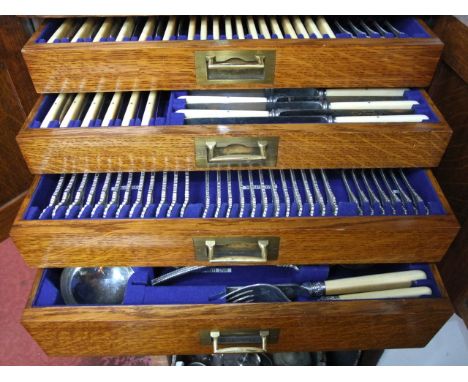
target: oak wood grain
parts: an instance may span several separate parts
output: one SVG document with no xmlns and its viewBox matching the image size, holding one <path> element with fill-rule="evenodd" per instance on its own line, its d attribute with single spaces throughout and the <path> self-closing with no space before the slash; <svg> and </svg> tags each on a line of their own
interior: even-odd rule
<svg viewBox="0 0 468 382">
<path fill-rule="evenodd" d="M 279 329 L 278 343 L 268 345 L 268 351 L 310 351 L 420 347 L 425 345 L 452 314 L 452 308 L 441 284 L 442 298 L 383 300 L 275 303 L 244 304 L 115 306 L 109 307 L 70 307 L 36 308 L 31 307 L 32 296 L 36 293 L 34 288 L 22 318 L 22 324 L 48 355 L 125 355 L 168 354 L 203 354 L 212 352 L 211 346 L 200 344 L 200 331 L 212 330 Z"/>
<path fill-rule="evenodd" d="M 468 16 L 441 16 L 437 21 L 434 28 L 434 32 L 441 38 L 445 45 L 442 55 L 443 60 L 454 69 L 460 77 L 466 82 L 468 82 Z"/>
<path fill-rule="evenodd" d="M 10 234 L 27 264 L 33 267 L 100 266 L 175 266 L 208 264 L 208 261 L 196 260 L 192 239 L 196 237 L 254 237 L 271 236 L 280 238 L 279 257 L 267 264 L 312 264 L 425 262 L 439 262 L 458 231 L 458 223 L 434 178 L 429 176 L 447 212 L 445 215 L 397 217 L 331 217 L 220 219 L 123 219 L 29 221 L 21 219 L 39 179 L 38 176 L 19 212 Z"/>
<path fill-rule="evenodd" d="M 439 119 L 438 123 L 328 124 L 264 124 L 160 126 L 141 127 L 38 129 L 29 127 L 42 100 L 38 100 L 17 138 L 19 145 L 30 170 L 34 173 L 95 172 L 182 170 L 202 170 L 206 168 L 196 166 L 195 139 L 203 137 L 279 137 L 277 165 L 273 167 L 260 166 L 256 168 L 350 168 L 389 167 L 437 167 L 449 141 L 452 131 L 425 92 L 425 97 Z M 237 169 L 250 167 L 236 166 Z"/>
<path fill-rule="evenodd" d="M 440 63 L 433 82 L 429 91 L 437 104 L 446 115 L 448 120 L 453 128 L 454 134 L 440 165 L 435 171 L 436 175 L 446 194 L 461 225 L 460 232 L 446 254 L 439 266 L 451 298 L 457 312 L 468 326 L 468 284 L 466 275 L 468 274 L 468 173 L 467 169 L 468 155 L 468 113 L 466 106 L 468 102 L 468 85 L 452 66 L 452 62 L 448 60 Z M 457 48 L 450 57 L 459 55 L 461 47 L 448 45 L 448 48 Z"/>
<path fill-rule="evenodd" d="M 237 88 L 290 87 L 424 87 L 429 85 L 439 59 L 443 45 L 432 33 L 430 38 L 386 39 L 321 39 L 267 40 L 191 41 L 124 42 L 41 44 L 34 43 L 43 28 L 39 28 L 22 50 L 36 89 L 40 93 L 167 89 Z M 201 86 L 195 79 L 195 51 L 212 51 L 217 50 L 276 50 L 275 78 L 272 84 L 233 83 Z"/>
</svg>

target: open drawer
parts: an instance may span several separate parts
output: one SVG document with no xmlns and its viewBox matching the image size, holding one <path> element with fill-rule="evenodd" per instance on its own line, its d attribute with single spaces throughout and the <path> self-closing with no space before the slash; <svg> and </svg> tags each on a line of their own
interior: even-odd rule
<svg viewBox="0 0 468 382">
<path fill-rule="evenodd" d="M 320 280 L 374 273 L 419 269 L 427 273 L 427 279 L 415 282 L 412 286 L 425 285 L 432 295 L 416 298 L 407 298 L 323 301 L 315 299 L 292 302 L 250 303 L 227 303 L 223 301 L 207 301 L 206 296 L 240 282 L 230 276 L 230 271 L 196 275 L 161 286 L 147 286 L 151 274 L 158 270 L 136 269 L 129 282 L 122 305 L 99 306 L 91 305 L 66 306 L 60 294 L 60 269 L 46 269 L 39 272 L 22 318 L 22 324 L 48 355 L 136 355 L 159 354 L 197 354 L 214 352 L 213 337 L 217 339 L 217 352 L 227 347 L 237 347 L 239 352 L 246 352 L 245 347 L 262 347 L 262 336 L 267 351 L 310 351 L 423 347 L 452 314 L 452 308 L 436 268 L 422 264 L 404 264 L 399 265 L 374 265 L 369 268 L 352 269 L 341 267 L 313 266 L 297 277 L 294 270 L 286 269 L 289 279 L 279 275 L 278 270 L 261 272 L 263 282 L 279 283 L 291 281 L 298 283 L 308 280 Z M 251 269 L 250 275 L 243 278 L 243 285 L 250 283 L 253 274 Z"/>
<path fill-rule="evenodd" d="M 387 87 L 404 86 L 427 87 L 430 83 L 443 47 L 442 43 L 423 22 L 413 17 L 396 17 L 383 20 L 376 17 L 354 17 L 349 18 L 331 17 L 267 16 L 220 17 L 196 16 L 193 21 L 186 17 L 164 17 L 92 18 L 55 19 L 46 21 L 23 48 L 23 55 L 38 93 L 165 89 L 249 88 L 279 87 Z"/>
<path fill-rule="evenodd" d="M 418 261 L 435 262 L 442 258 L 458 231 L 459 225 L 431 172 L 420 169 L 370 170 L 270 170 L 187 172 L 46 175 L 36 178 L 16 218 L 11 235 L 27 263 L 33 267 L 106 266 L 202 265 L 212 263 L 280 264 L 403 263 Z"/>
<path fill-rule="evenodd" d="M 31 172 L 37 174 L 43 173 L 189 170 L 221 168 L 340 168 L 401 167 L 436 167 L 445 151 L 452 132 L 443 117 L 423 90 L 407 89 L 272 89 L 263 91 L 191 92 L 142 92 L 71 94 L 54 94 L 40 97 L 16 139 Z M 224 118 L 184 118 L 184 112 L 193 112 L 193 108 L 208 108 L 200 111 L 211 113 L 211 107 L 269 108 L 270 103 L 278 104 L 284 114 L 276 117 Z M 256 100 L 249 104 L 189 105 L 184 97 L 191 94 L 214 99 L 234 99 L 223 95 L 244 95 L 236 99 Z M 368 110 L 353 110 L 329 111 L 330 107 L 362 107 Z M 388 108 L 391 104 L 398 109 L 369 110 L 369 108 Z M 265 98 L 265 104 L 257 103 Z"/>
</svg>

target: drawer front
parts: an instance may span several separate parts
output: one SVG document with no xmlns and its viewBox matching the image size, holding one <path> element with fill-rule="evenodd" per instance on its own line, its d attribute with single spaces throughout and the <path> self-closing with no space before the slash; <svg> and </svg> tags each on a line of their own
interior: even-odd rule
<svg viewBox="0 0 468 382">
<path fill-rule="evenodd" d="M 22 324 L 48 355 L 136 355 L 159 354 L 200 354 L 213 352 L 213 346 L 208 334 L 218 331 L 223 339 L 230 334 L 230 341 L 220 341 L 219 348 L 230 347 L 261 347 L 260 336 L 261 331 L 268 331 L 270 335 L 266 342 L 266 349 L 273 352 L 282 351 L 306 351 L 423 347 L 452 314 L 451 305 L 436 274 L 443 296 L 439 298 L 351 301 L 333 301 L 302 303 L 271 303 L 220 305 L 165 305 L 90 307 L 67 307 L 39 308 L 30 306 L 35 290 L 23 315 Z M 255 338 L 251 341 L 241 340 L 232 333 L 244 332 Z"/>
<path fill-rule="evenodd" d="M 424 91 L 412 91 L 425 109 L 419 113 L 431 114 L 431 120 L 422 122 L 378 123 L 266 123 L 183 125 L 174 125 L 169 111 L 154 126 L 102 127 L 38 128 L 53 100 L 52 96 L 43 97 L 38 101 L 17 138 L 18 143 L 31 172 L 37 174 L 73 172 L 99 172 L 221 169 L 226 168 L 268 168 L 272 169 L 305 168 L 436 167 L 445 151 L 452 132 L 442 116 Z M 228 154 L 232 151 L 241 153 L 234 157 Z M 160 97 L 168 97 L 167 92 Z"/>
<path fill-rule="evenodd" d="M 38 93 L 64 92 L 171 89 L 237 88 L 292 87 L 391 87 L 406 86 L 425 87 L 429 85 L 442 50 L 443 43 L 419 21 L 409 21 L 420 24 L 415 28 L 420 29 L 424 38 L 346 38 L 337 33 L 336 38 L 262 39 L 238 39 L 219 41 L 188 40 L 105 42 L 55 43 L 36 43 L 43 36 L 51 36 L 50 27 L 46 24 L 33 36 L 23 49 L 23 54 Z"/>
<path fill-rule="evenodd" d="M 42 207 L 33 212 L 37 215 L 47 204 L 43 199 L 48 197 L 35 190 L 41 179 L 37 178 L 16 219 L 11 235 L 27 263 L 34 267 L 98 266 L 201 265 L 207 265 L 213 262 L 230 264 L 247 263 L 286 264 L 357 263 L 434 262 L 440 260 L 457 233 L 459 226 L 435 180 L 428 171 L 428 187 L 433 189 L 445 213 L 425 216 L 339 216 L 240 218 L 165 218 L 63 219 L 29 220 L 25 218 L 33 211 L 35 203 L 42 203 Z M 38 190 L 43 190 L 51 176 L 43 180 Z M 238 257 L 247 250 L 248 256 Z M 53 190 L 49 184 L 49 194 Z M 320 212 L 316 207 L 314 213 Z"/>
</svg>

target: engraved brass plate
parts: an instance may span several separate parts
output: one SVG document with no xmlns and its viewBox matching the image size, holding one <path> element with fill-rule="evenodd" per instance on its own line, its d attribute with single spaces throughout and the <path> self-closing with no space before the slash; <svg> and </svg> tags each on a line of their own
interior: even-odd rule
<svg viewBox="0 0 468 382">
<path fill-rule="evenodd" d="M 199 85 L 221 84 L 250 83 L 273 84 L 274 80 L 276 60 L 276 50 L 219 50 L 217 51 L 199 51 L 195 52 L 196 78 Z"/>
<path fill-rule="evenodd" d="M 201 137 L 195 139 L 195 145 L 196 167 L 219 167 L 242 166 L 276 166 L 278 151 L 279 137 L 274 137 Z"/>
<path fill-rule="evenodd" d="M 218 262 L 265 262 L 278 259 L 280 239 L 279 237 L 265 237 L 199 237 L 193 238 L 193 241 L 196 259 L 201 261 Z"/>
</svg>

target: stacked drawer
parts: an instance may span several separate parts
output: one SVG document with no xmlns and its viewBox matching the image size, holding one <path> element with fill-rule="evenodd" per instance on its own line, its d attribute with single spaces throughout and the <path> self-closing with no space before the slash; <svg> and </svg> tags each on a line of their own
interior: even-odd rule
<svg viewBox="0 0 468 382">
<path fill-rule="evenodd" d="M 208 352 L 219 343 L 248 344 L 268 339 L 270 351 L 328 350 L 424 346 L 452 312 L 437 269 L 429 264 L 440 260 L 458 231 L 458 223 L 428 167 L 437 166 L 451 136 L 450 129 L 423 89 L 430 82 L 443 45 L 421 21 L 411 17 L 386 18 L 372 17 L 157 16 L 116 18 L 82 18 L 47 20 L 22 50 L 40 97 L 17 139 L 31 171 L 38 175 L 12 227 L 12 237 L 29 265 L 44 269 L 38 276 L 23 317 L 24 326 L 48 354 L 180 354 Z M 283 302 L 232 304 L 207 298 L 227 287 L 257 280 L 270 283 L 317 281 L 412 269 L 423 270 L 428 278 L 419 284 L 431 289 L 430 297 L 328 301 L 312 299 Z M 61 267 L 134 267 L 122 305 L 66 306 L 59 291 Z M 187 279 L 164 286 L 151 286 L 150 279 L 180 265 L 202 268 Z M 207 275 L 206 266 L 217 266 Z"/>
</svg>

